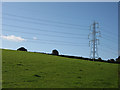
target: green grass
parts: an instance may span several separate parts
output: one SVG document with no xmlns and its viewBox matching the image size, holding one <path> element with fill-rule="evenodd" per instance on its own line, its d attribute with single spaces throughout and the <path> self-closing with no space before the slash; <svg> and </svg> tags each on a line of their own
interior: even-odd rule
<svg viewBox="0 0 120 90">
<path fill-rule="evenodd" d="M 3 78 L 2 76 L 3 82 L 3 88 L 117 88 L 118 86 L 118 65 L 116 64 L 100 62 L 85 61 L 85 60 L 74 59 L 56 56 L 49 55 L 37 53 L 27 52 L 20 51 L 6 50 L 2 50 L 2 72 Z"/>
</svg>

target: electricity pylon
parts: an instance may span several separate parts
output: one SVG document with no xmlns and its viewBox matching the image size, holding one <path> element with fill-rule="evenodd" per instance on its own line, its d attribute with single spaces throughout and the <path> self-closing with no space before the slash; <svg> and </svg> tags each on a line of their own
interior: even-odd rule
<svg viewBox="0 0 120 90">
<path fill-rule="evenodd" d="M 98 54 L 98 47 L 97 47 L 100 43 L 98 37 L 101 37 L 101 32 L 98 30 L 97 29 L 99 28 L 99 24 L 98 23 L 94 21 L 92 25 L 90 25 L 90 32 L 88 36 L 89 41 L 90 53 L 90 58 L 94 59 L 93 60 L 99 57 Z"/>
</svg>

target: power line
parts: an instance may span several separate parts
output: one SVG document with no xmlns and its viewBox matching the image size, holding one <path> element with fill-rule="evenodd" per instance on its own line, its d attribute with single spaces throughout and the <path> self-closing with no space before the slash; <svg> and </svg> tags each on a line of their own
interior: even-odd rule
<svg viewBox="0 0 120 90">
<path fill-rule="evenodd" d="M 106 43 L 102 43 L 101 45 L 105 46 L 105 47 L 110 49 L 111 50 L 117 49 L 118 47 L 117 48 L 113 47 L 112 47 Z"/>
<path fill-rule="evenodd" d="M 43 40 L 43 41 L 41 41 L 41 39 L 38 39 L 38 40 L 30 40 L 28 42 L 34 42 L 37 41 L 36 43 L 42 42 L 40 44 L 42 43 L 43 44 L 47 43 L 47 44 L 54 44 L 54 45 L 67 45 L 67 46 L 85 46 L 86 45 L 87 46 L 87 44 L 68 44 L 68 43 L 59 43 L 59 44 L 55 42 L 46 42 L 49 41 L 49 40 Z M 38 41 L 40 41 L 38 42 Z M 28 38 L 27 38 L 28 39 Z M 29 39 L 30 39 L 30 38 Z M 50 40 L 51 41 L 51 40 Z M 52 41 L 53 41 L 53 40 Z"/>
<path fill-rule="evenodd" d="M 105 38 L 103 39 L 109 40 L 111 39 L 107 39 Z M 27 32 L 21 32 L 24 33 L 29 33 Z M 73 38 L 74 38 L 74 37 L 70 37 Z M 9 26 L 11 26 L 10 24 Z M 15 25 L 14 27 L 16 27 Z M 29 27 L 28 29 L 30 29 Z M 15 30 L 14 32 L 16 32 Z M 31 34 L 33 34 L 32 32 Z M 70 38 L 69 36 L 68 38 Z M 17 25 L 17 27 L 18 27 L 18 26 Z M 23 27 L 22 26 L 22 28 L 23 28 Z M 24 28 L 25 28 L 25 27 L 24 26 Z M 32 29 L 33 29 L 33 28 L 32 27 Z M 44 30 L 43 29 L 43 31 L 44 31 Z M 58 31 L 58 33 L 59 33 L 59 32 Z M 62 33 L 62 32 L 61 31 L 61 33 Z M 35 34 L 36 34 L 36 33 L 35 32 Z M 67 32 L 67 34 L 68 34 L 68 33 Z M 72 33 L 71 32 L 71 34 L 72 34 Z M 48 34 L 47 33 L 47 35 L 48 35 Z M 58 37 L 59 37 L 59 36 L 58 35 Z M 60 35 L 60 37 L 61 37 L 61 36 Z M 63 36 L 62 35 L 62 37 L 63 37 Z M 66 37 L 65 36 L 65 38 L 66 38 Z M 78 38 L 79 37 L 77 37 L 77 38 Z M 102 36 L 102 38 L 103 38 L 103 37 Z M 75 38 L 76 38 L 76 37 L 75 37 Z"/>
<path fill-rule="evenodd" d="M 112 50 L 119 48 L 116 46 L 118 48 L 112 47 L 108 44 L 107 43 L 103 43 L 100 45 L 107 46 L 107 48 L 111 49 Z"/>
<path fill-rule="evenodd" d="M 84 27 L 88 27 L 90 26 L 86 26 L 75 24 L 67 23 L 55 21 L 51 20 L 47 20 L 38 18 L 28 17 L 16 15 L 15 14 L 3 13 L 4 15 L 16 17 L 27 19 L 29 19 L 37 21 L 41 21 L 48 22 L 61 24 L 69 25 L 72 26 L 70 25 L 75 26 Z"/>
<path fill-rule="evenodd" d="M 40 39 L 36 38 L 35 40 L 41 40 L 46 41 L 59 42 L 67 43 L 71 44 L 75 42 L 70 42 L 66 41 L 68 42 L 64 41 L 62 41 L 56 40 L 58 41 L 54 40 L 50 40 Z M 25 39 L 29 39 L 32 40 L 33 38 L 24 37 Z M 81 43 L 85 45 L 86 44 L 87 46 L 87 43 Z M 26 34 L 28 33 L 23 32 Z M 31 32 L 31 34 L 32 34 L 32 33 Z M 78 44 L 78 43 L 77 42 L 77 44 Z"/>
<path fill-rule="evenodd" d="M 74 37 L 69 37 L 56 35 L 44 34 L 35 33 L 25 32 L 17 31 L 11 30 L 5 30 L 8 31 L 12 32 L 10 31 L 14 32 L 18 32 L 26 34 L 30 34 L 41 35 L 45 35 L 43 36 L 47 35 L 46 36 L 56 37 L 67 38 L 80 39 L 84 39 L 86 38 Z"/>
<path fill-rule="evenodd" d="M 110 52 L 115 55 L 119 55 L 117 53 L 112 51 L 112 50 L 114 50 L 109 47 L 104 45 L 100 45 L 104 47 L 105 47 L 103 51 L 107 49 L 109 52 L 106 53 L 110 53 Z"/>
<path fill-rule="evenodd" d="M 58 42 L 61 43 L 59 42 L 67 43 L 72 45 L 72 44 L 73 42 L 60 41 L 59 40 L 55 41 L 57 40 L 49 40 L 41 39 L 37 39 L 35 40 L 40 40 L 41 42 L 41 40 L 45 41 L 49 41 L 52 42 L 50 41 L 54 42 Z M 87 45 L 87 43 L 80 43 L 81 46 L 82 45 Z M 79 45 L 78 43 L 74 43 L 73 45 L 76 45 L 74 44 Z M 26 38 L 29 39 L 33 39 L 31 38 Z"/>
<path fill-rule="evenodd" d="M 76 34 L 72 33 L 74 34 L 70 33 L 63 32 L 55 31 L 52 30 L 52 31 L 42 29 L 32 28 L 20 26 L 11 25 L 7 24 L 1 24 L 3 25 L 13 27 L 25 29 L 33 30 L 47 32 L 45 31 L 49 32 L 60 33 L 64 34 L 77 35 L 81 36 L 85 34 Z"/>
<path fill-rule="evenodd" d="M 112 36 L 110 34 L 108 35 L 108 34 L 103 33 L 103 36 L 105 36 L 105 37 L 110 37 L 111 39 L 115 39 L 115 36 Z M 110 35 L 110 36 L 109 35 Z M 117 38 L 117 37 L 116 38 Z"/>
<path fill-rule="evenodd" d="M 116 54 L 114 54 L 111 52 L 109 53 L 109 51 L 108 50 L 104 49 L 104 51 L 103 52 L 98 52 L 101 53 L 101 56 L 100 57 L 102 56 L 102 58 L 106 58 L 106 60 L 110 59 L 110 58 L 116 58 L 117 56 Z M 108 53 L 109 53 L 109 54 Z M 111 53 L 111 54 L 110 54 Z M 103 55 L 102 55 L 103 54 Z"/>
<path fill-rule="evenodd" d="M 100 27 L 100 28 L 103 32 L 103 29 L 105 33 L 106 32 L 107 34 L 114 35 L 112 34 L 116 35 L 117 33 L 112 32 L 111 33 L 110 28 L 107 27 L 107 29 L 104 29 Z M 107 30 L 108 28 L 109 30 L 110 31 Z"/>
<path fill-rule="evenodd" d="M 40 44 L 48 44 L 57 45 L 61 45 L 59 46 L 64 45 L 68 47 L 69 46 L 79 46 L 77 47 L 82 46 L 82 48 L 86 46 L 84 45 L 78 45 L 74 44 L 76 45 L 72 44 L 68 44 L 62 43 L 63 44 L 58 44 L 54 42 L 45 42 L 47 41 L 44 42 L 40 41 L 41 43 L 33 41 L 34 40 L 28 40 L 30 41 L 26 41 L 28 42 Z"/>
<path fill-rule="evenodd" d="M 43 42 L 39 41 L 42 42 L 38 44 L 48 44 L 57 45 L 61 45 L 59 46 L 64 45 L 68 47 L 69 46 L 75 46 L 73 47 L 78 46 L 76 47 L 82 46 L 82 48 L 86 46 L 84 45 L 76 45 L 72 44 L 74 45 L 68 44 L 66 44 L 62 43 L 64 44 L 59 44 L 51 42 Z M 31 41 L 27 41 L 33 43 L 37 43 L 39 42 Z"/>
<path fill-rule="evenodd" d="M 47 26 L 45 25 L 52 26 L 53 26 L 61 28 L 71 28 L 69 29 L 73 28 L 75 30 L 84 30 L 85 32 L 85 29 L 78 28 L 74 27 L 63 26 L 50 24 L 43 23 L 39 22 L 35 22 L 27 21 L 19 19 L 14 19 L 7 18 L 5 19 L 10 20 L 14 21 L 12 20 L 18 21 L 22 21 L 20 22 L 24 23 L 22 22 L 35 24 L 42 25 L 40 24 Z M 86 30 L 87 30 L 87 29 L 86 28 Z"/>
<path fill-rule="evenodd" d="M 115 33 L 110 31 L 109 29 L 109 31 L 105 30 L 103 31 L 107 33 L 101 33 L 103 34 L 103 38 L 102 36 L 101 38 L 108 41 L 110 41 L 117 43 L 115 41 L 117 38 L 118 37 Z M 114 34 L 115 34 L 115 36 L 111 36 Z M 116 39 L 115 38 L 116 35 Z M 118 40 L 117 39 L 117 41 L 118 41 Z"/>
<path fill-rule="evenodd" d="M 114 49 L 118 49 L 114 47 L 112 47 L 113 45 L 114 44 L 102 43 L 101 42 L 101 46 L 106 47 L 105 49 L 108 48 L 106 49 L 112 50 L 112 52 L 114 53 L 116 52 L 113 52 Z M 112 46 L 110 46 L 111 44 Z M 117 46 L 116 45 L 116 47 L 117 47 Z M 116 51 L 117 51 L 118 50 L 116 50 Z"/>
<path fill-rule="evenodd" d="M 104 40 L 111 41 L 117 44 L 117 42 L 114 42 L 116 41 L 109 39 L 111 38 L 107 39 L 109 38 L 100 37 L 104 39 Z"/>
<path fill-rule="evenodd" d="M 48 20 L 41 18 L 43 19 L 39 18 L 29 17 L 28 16 L 26 17 L 21 15 L 17 15 L 8 13 L 2 13 L 5 15 L 10 16 L 23 18 L 28 19 L 36 20 L 39 21 L 37 20 L 41 21 L 50 22 L 54 23 L 63 24 L 75 26 L 88 27 L 90 26 L 78 25 L 80 24 L 67 23 L 59 21 L 52 20 Z M 6 6 L 9 8 L 11 6 L 7 5 L 3 5 Z M 23 9 L 24 11 L 24 8 L 20 8 L 16 7 L 19 9 Z M 12 8 L 15 9 L 17 8 Z"/>
<path fill-rule="evenodd" d="M 73 44 L 70 42 L 59 41 L 51 40 L 39 39 L 33 40 L 33 38 L 31 38 L 21 37 L 24 38 L 26 40 L 28 41 L 26 42 L 31 42 L 42 44 L 46 44 L 44 43 L 48 44 L 61 45 L 74 46 L 81 46 L 85 47 L 85 44 L 87 47 L 87 44 L 83 43 L 81 44 Z M 60 43 L 61 42 L 65 42 L 64 43 Z M 40 41 L 42 43 L 39 43 Z M 59 43 L 55 43 L 58 42 L 59 42 Z M 36 41 L 37 41 L 37 42 L 36 42 Z M 39 42 L 38 42 L 38 41 L 39 41 Z"/>
</svg>

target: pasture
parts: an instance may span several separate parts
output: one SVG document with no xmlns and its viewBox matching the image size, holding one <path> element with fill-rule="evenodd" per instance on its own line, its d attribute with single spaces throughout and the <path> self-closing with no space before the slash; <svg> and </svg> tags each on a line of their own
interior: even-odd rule
<svg viewBox="0 0 120 90">
<path fill-rule="evenodd" d="M 118 64 L 107 63 L 101 62 L 96 62 L 84 60 L 68 58 L 50 55 L 43 54 L 37 53 L 20 51 L 10 50 L 2 50 L 2 80 L 3 78 L 2 84 L 3 88 L 117 88 L 118 86 Z"/>
</svg>

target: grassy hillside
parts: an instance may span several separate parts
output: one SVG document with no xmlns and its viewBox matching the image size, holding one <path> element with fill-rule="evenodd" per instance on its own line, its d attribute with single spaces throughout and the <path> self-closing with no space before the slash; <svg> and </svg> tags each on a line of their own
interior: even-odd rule
<svg viewBox="0 0 120 90">
<path fill-rule="evenodd" d="M 72 59 L 63 57 L 48 55 L 36 53 L 26 52 L 20 51 L 6 50 L 2 50 L 3 54 L 2 64 L 3 70 L 2 75 L 3 73 L 3 88 L 117 88 L 118 86 L 118 65 L 116 64 L 106 63 L 100 62 L 84 61 L 86 60 Z"/>
</svg>

